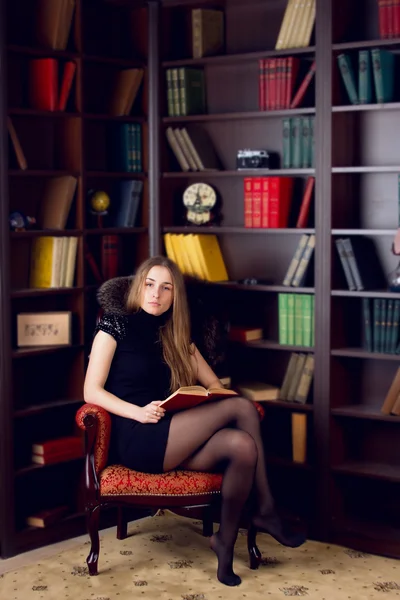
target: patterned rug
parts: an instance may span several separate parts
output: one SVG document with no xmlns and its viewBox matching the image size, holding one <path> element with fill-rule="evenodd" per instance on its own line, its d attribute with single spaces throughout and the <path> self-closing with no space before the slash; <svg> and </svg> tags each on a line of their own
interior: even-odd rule
<svg viewBox="0 0 400 600">
<path fill-rule="evenodd" d="M 289 549 L 281 546 L 268 535 L 258 535 L 258 544 L 263 556 L 263 562 L 258 571 L 251 571 L 248 567 L 246 533 L 241 531 L 236 545 L 235 570 L 242 578 L 242 585 L 231 589 L 219 583 L 216 577 L 216 558 L 209 548 L 208 539 L 201 536 L 201 523 L 166 512 L 160 515 L 143 519 L 130 525 L 129 532 L 132 536 L 119 542 L 110 531 L 102 535 L 98 577 L 88 576 L 85 560 L 89 550 L 89 541 L 32 565 L 4 574 L 0 579 L 0 598 L 6 600 L 130 600 L 134 599 L 153 600 L 277 600 L 301 595 L 311 600 L 384 600 L 400 596 L 400 574 L 398 561 L 364 554 L 341 547 L 309 541 L 299 549 Z"/>
</svg>

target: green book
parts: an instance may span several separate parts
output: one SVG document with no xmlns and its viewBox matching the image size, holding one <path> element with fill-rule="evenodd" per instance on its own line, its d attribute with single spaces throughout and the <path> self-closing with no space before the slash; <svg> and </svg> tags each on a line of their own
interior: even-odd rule
<svg viewBox="0 0 400 600">
<path fill-rule="evenodd" d="M 301 117 L 301 142 L 302 146 L 301 150 L 302 162 L 302 168 L 311 168 L 311 129 L 310 125 L 311 117 Z"/>
<path fill-rule="evenodd" d="M 314 297 L 309 294 L 304 294 L 302 297 L 303 328 L 302 343 L 303 347 L 312 347 L 312 336 L 313 324 L 312 326 L 313 319 L 313 315 L 312 298 Z"/>
<path fill-rule="evenodd" d="M 359 100 L 356 86 L 356 82 L 353 68 L 350 57 L 346 54 L 339 54 L 337 58 L 339 68 L 342 78 L 345 87 L 350 101 L 353 104 L 359 104 Z"/>
<path fill-rule="evenodd" d="M 375 86 L 376 97 L 378 103 L 383 103 L 392 101 L 394 92 L 394 55 L 392 52 L 382 49 L 375 48 L 371 50 L 372 64 L 372 68 Z"/>
<path fill-rule="evenodd" d="M 291 119 L 287 118 L 282 119 L 283 132 L 282 130 L 283 142 L 283 168 L 290 168 L 292 165 L 292 147 L 291 124 Z"/>
<path fill-rule="evenodd" d="M 180 109 L 180 114 L 184 116 L 200 114 L 204 114 L 206 111 L 206 103 L 205 86 L 204 73 L 202 69 L 198 69 L 183 67 L 178 70 Z"/>
<path fill-rule="evenodd" d="M 304 346 L 303 337 L 303 296 L 300 294 L 294 294 L 294 342 L 296 346 Z"/>
<path fill-rule="evenodd" d="M 369 51 L 367 49 L 363 50 L 360 50 L 358 54 L 358 63 L 359 67 L 358 74 L 358 92 L 359 100 L 360 104 L 367 104 L 372 102 L 372 73 L 370 55 Z"/>
<path fill-rule="evenodd" d="M 302 119 L 299 117 L 295 117 L 291 119 L 291 128 L 292 150 L 292 168 L 302 168 L 302 146 L 301 123 Z"/>
<path fill-rule="evenodd" d="M 386 323 L 385 332 L 385 342 L 384 353 L 391 353 L 391 343 L 392 335 L 391 331 L 393 326 L 393 321 L 394 303 L 393 299 L 388 299 L 387 302 Z"/>
<path fill-rule="evenodd" d="M 280 293 L 278 296 L 278 309 L 279 331 L 279 344 L 284 345 L 288 345 L 288 299 L 287 294 Z"/>
<path fill-rule="evenodd" d="M 288 337 L 288 345 L 295 345 L 295 294 L 287 294 L 287 307 Z"/>
<path fill-rule="evenodd" d="M 367 351 L 372 352 L 373 348 L 372 339 L 371 316 L 370 303 L 370 298 L 362 298 L 363 306 L 364 328 L 364 338 L 365 342 L 364 346 Z"/>
</svg>

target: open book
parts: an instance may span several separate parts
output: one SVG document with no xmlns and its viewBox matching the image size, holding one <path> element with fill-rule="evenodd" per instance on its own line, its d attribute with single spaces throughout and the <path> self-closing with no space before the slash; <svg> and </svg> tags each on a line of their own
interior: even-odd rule
<svg viewBox="0 0 400 600">
<path fill-rule="evenodd" d="M 162 407 L 167 411 L 174 411 L 186 409 L 193 407 L 206 401 L 221 399 L 239 395 L 234 390 L 223 388 L 211 388 L 207 389 L 202 386 L 194 385 L 196 386 L 191 386 L 181 387 L 163 401 L 160 405 Z"/>
</svg>

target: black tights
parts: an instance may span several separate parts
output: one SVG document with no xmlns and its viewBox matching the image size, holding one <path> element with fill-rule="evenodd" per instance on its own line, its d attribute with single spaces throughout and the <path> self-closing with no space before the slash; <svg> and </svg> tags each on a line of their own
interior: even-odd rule
<svg viewBox="0 0 400 600">
<path fill-rule="evenodd" d="M 221 521 L 218 533 L 211 538 L 211 545 L 218 557 L 218 580 L 228 585 L 238 585 L 241 579 L 233 573 L 233 550 L 237 535 L 241 513 L 254 485 L 257 496 L 257 509 L 252 519 L 256 527 L 273 535 L 279 542 L 293 547 L 301 544 L 305 539 L 301 536 L 286 534 L 278 517 L 275 512 L 273 499 L 267 478 L 265 460 L 258 413 L 253 404 L 240 396 L 203 405 L 175 414 L 171 421 L 170 431 L 164 461 L 164 470 L 168 471 L 178 466 L 197 471 L 211 471 L 223 462 L 227 464 L 224 475 L 221 493 L 222 497 Z M 227 428 L 232 424 L 236 425 L 236 429 Z"/>
</svg>

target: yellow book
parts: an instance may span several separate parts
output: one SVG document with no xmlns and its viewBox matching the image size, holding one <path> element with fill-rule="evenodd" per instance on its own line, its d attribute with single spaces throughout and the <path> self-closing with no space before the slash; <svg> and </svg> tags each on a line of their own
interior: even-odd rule
<svg viewBox="0 0 400 600">
<path fill-rule="evenodd" d="M 302 0 L 297 13 L 297 18 L 295 30 L 294 30 L 291 42 L 291 47 L 296 48 L 303 46 L 302 40 L 304 39 L 304 33 L 308 18 L 308 14 L 312 5 L 312 0 Z"/>
<path fill-rule="evenodd" d="M 52 287 L 53 261 L 53 251 L 55 238 L 50 236 L 44 236 L 33 239 L 32 248 L 30 270 L 30 288 L 48 288 Z"/>
<path fill-rule="evenodd" d="M 307 415 L 303 413 L 292 413 L 292 456 L 293 462 L 302 463 L 306 463 L 307 447 Z"/>
<path fill-rule="evenodd" d="M 287 48 L 293 48 L 293 39 L 295 35 L 297 25 L 299 21 L 298 15 L 300 7 L 302 3 L 302 0 L 294 0 L 293 6 L 290 15 L 287 28 L 284 36 L 282 48 L 286 49 Z"/>
<path fill-rule="evenodd" d="M 183 234 L 178 234 L 178 240 L 179 246 L 181 250 L 181 254 L 184 266 L 184 274 L 190 275 L 194 275 L 194 273 L 188 252 L 186 247 L 185 238 L 186 236 Z"/>
<path fill-rule="evenodd" d="M 291 17 L 291 13 L 293 9 L 296 0 L 288 0 L 288 1 L 282 22 L 280 30 L 278 36 L 276 44 L 275 49 L 281 49 L 285 46 L 283 46 L 286 33 L 289 23 Z"/>
<path fill-rule="evenodd" d="M 217 236 L 212 234 L 213 235 L 200 234 L 202 235 L 197 235 L 205 269 L 207 280 L 215 282 L 220 281 L 228 281 L 229 279 L 220 248 Z"/>
<path fill-rule="evenodd" d="M 68 250 L 66 258 L 67 263 L 66 266 L 65 283 L 65 287 L 73 287 L 74 280 L 75 276 L 76 267 L 76 263 L 78 244 L 78 237 L 70 237 L 69 239 Z"/>
<path fill-rule="evenodd" d="M 190 254 L 190 258 L 194 269 L 195 275 L 197 278 L 204 280 L 206 279 L 206 273 L 200 260 L 194 234 L 187 234 L 186 237 L 186 245 Z"/>
<path fill-rule="evenodd" d="M 177 260 L 176 259 L 174 248 L 172 243 L 171 236 L 172 234 L 168 233 L 164 235 L 164 242 L 166 253 L 168 258 L 177 264 L 178 264 Z"/>
<path fill-rule="evenodd" d="M 176 262 L 179 268 L 182 273 L 185 273 L 185 264 L 182 257 L 182 254 L 180 246 L 179 237 L 177 234 L 171 234 L 170 238 L 173 249 L 174 255 L 175 253 Z"/>
<path fill-rule="evenodd" d="M 302 46 L 305 47 L 309 46 L 313 29 L 315 23 L 316 13 L 316 0 L 313 0 L 310 13 L 309 13 L 305 28 L 304 35 Z"/>
</svg>

